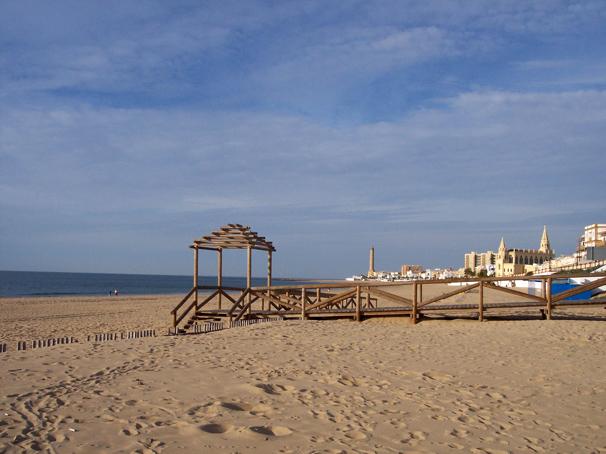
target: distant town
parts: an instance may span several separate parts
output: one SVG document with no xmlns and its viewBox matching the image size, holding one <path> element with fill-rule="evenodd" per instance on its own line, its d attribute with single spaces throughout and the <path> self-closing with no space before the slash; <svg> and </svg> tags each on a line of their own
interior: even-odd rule
<svg viewBox="0 0 606 454">
<path fill-rule="evenodd" d="M 483 252 L 470 251 L 464 254 L 463 267 L 458 269 L 450 268 L 438 268 L 430 269 L 418 264 L 403 264 L 399 271 L 376 271 L 375 266 L 375 252 L 374 247 L 370 247 L 369 268 L 367 273 L 347 278 L 347 280 L 360 280 L 397 281 L 428 279 L 445 279 L 463 277 L 471 277 L 539 275 L 563 271 L 588 270 L 606 265 L 606 224 L 592 224 L 585 227 L 578 240 L 573 253 L 557 256 L 551 246 L 547 226 L 543 228 L 538 249 L 513 247 L 507 247 L 506 240 L 502 236 L 496 253 L 490 250 Z"/>
</svg>

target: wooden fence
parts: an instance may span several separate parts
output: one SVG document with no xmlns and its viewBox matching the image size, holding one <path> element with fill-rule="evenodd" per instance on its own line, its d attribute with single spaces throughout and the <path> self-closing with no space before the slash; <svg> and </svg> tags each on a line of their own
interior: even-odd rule
<svg viewBox="0 0 606 454">
<path fill-rule="evenodd" d="M 604 304 L 606 299 L 602 298 L 570 301 L 570 298 L 606 285 L 606 273 L 588 273 L 566 276 L 518 276 L 408 281 L 387 283 L 374 281 L 340 282 L 290 286 L 252 287 L 248 288 L 222 288 L 211 286 L 199 286 L 191 290 L 173 310 L 173 333 L 190 333 L 195 324 L 203 320 L 214 321 L 226 319 L 232 324 L 242 321 L 273 317 L 309 319 L 352 318 L 359 321 L 371 317 L 408 316 L 414 324 L 425 314 L 464 312 L 476 314 L 479 320 L 483 320 L 487 312 L 510 309 L 539 309 L 547 319 L 551 319 L 555 308 L 571 308 Z M 570 277 L 579 278 L 585 277 L 590 278 L 588 282 L 571 289 L 555 293 L 553 284 Z M 505 284 L 518 281 L 538 281 L 540 287 L 537 295 Z M 455 296 L 472 292 L 480 294 L 474 303 L 457 304 L 445 301 Z M 423 291 L 441 284 L 454 284 L 460 286 L 439 294 L 424 298 Z M 492 301 L 491 294 L 504 293 L 514 296 L 517 301 L 505 302 Z M 212 308 L 211 303 L 221 294 L 232 304 L 225 308 Z M 207 290 L 210 294 L 198 296 L 198 292 L 193 290 Z M 404 287 L 397 293 L 392 292 L 395 287 Z"/>
</svg>

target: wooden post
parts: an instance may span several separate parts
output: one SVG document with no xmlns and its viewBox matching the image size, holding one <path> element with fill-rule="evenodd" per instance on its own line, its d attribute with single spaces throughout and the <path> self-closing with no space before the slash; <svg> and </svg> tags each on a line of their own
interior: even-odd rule
<svg viewBox="0 0 606 454">
<path fill-rule="evenodd" d="M 193 285 L 195 289 L 194 294 L 195 306 L 197 312 L 198 306 L 198 285 L 199 279 L 198 281 L 199 269 L 199 257 L 198 248 L 194 246 L 194 268 Z"/>
<path fill-rule="evenodd" d="M 271 296 L 271 292 L 270 288 L 272 284 L 272 251 L 268 249 L 268 253 L 267 260 L 268 258 L 267 267 L 267 285 L 268 289 L 267 292 L 267 296 L 270 297 Z M 262 309 L 263 311 L 265 307 L 265 303 L 263 300 L 262 302 Z M 268 302 L 268 309 L 270 309 L 270 306 Z"/>
<path fill-rule="evenodd" d="M 361 291 L 360 286 L 356 286 L 356 311 L 355 320 L 359 322 L 361 321 Z"/>
<path fill-rule="evenodd" d="M 246 275 L 247 280 L 246 284 L 248 289 L 252 288 L 251 287 L 252 264 L 252 247 L 248 245 L 247 250 L 247 277 Z M 251 296 L 250 291 L 247 296 L 247 303 L 250 303 L 252 297 Z M 251 312 L 251 308 L 249 304 L 249 315 Z"/>
<path fill-rule="evenodd" d="M 484 281 L 480 281 L 479 294 L 479 308 L 478 306 L 479 312 L 478 319 L 481 323 L 482 322 L 484 318 L 484 313 L 483 315 L 484 309 L 484 297 L 483 293 L 484 289 Z"/>
<path fill-rule="evenodd" d="M 547 302 L 546 311 L 547 319 L 550 320 L 552 316 L 552 278 L 548 278 L 547 281 L 547 299 L 546 297 Z"/>
<path fill-rule="evenodd" d="M 417 307 L 418 301 L 417 299 L 418 295 L 418 291 L 417 287 L 418 285 L 416 281 L 413 284 L 413 305 L 411 319 L 412 323 L 415 324 L 417 323 Z"/>
<path fill-rule="evenodd" d="M 321 302 L 321 288 L 317 288 L 316 293 L 316 301 L 314 302 L 318 303 Z"/>
<path fill-rule="evenodd" d="M 423 284 L 421 283 L 419 283 L 418 294 L 418 303 L 422 303 L 423 299 Z"/>
<path fill-rule="evenodd" d="M 306 311 L 306 290 L 307 289 L 303 288 L 301 290 L 301 319 L 304 320 L 307 318 Z"/>
<path fill-rule="evenodd" d="M 221 309 L 222 305 L 222 254 L 222 250 L 221 248 L 216 252 L 218 253 L 217 258 L 217 286 L 219 290 L 218 297 L 218 309 Z"/>
</svg>

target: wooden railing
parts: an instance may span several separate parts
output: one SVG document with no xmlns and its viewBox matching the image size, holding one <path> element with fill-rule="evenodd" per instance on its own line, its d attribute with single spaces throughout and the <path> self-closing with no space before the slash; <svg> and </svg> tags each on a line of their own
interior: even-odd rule
<svg viewBox="0 0 606 454">
<path fill-rule="evenodd" d="M 186 295 L 177 305 L 171 312 L 173 319 L 173 327 L 176 328 L 182 320 L 183 320 L 196 304 L 196 298 L 181 315 L 177 315 L 179 310 L 190 298 L 195 292 L 196 294 L 197 287 L 193 287 Z"/>
<path fill-rule="evenodd" d="M 310 318 L 351 317 L 359 321 L 368 316 L 410 316 L 414 324 L 423 313 L 463 311 L 477 312 L 478 320 L 483 320 L 485 310 L 513 308 L 539 308 L 546 318 L 551 318 L 554 307 L 603 304 L 606 300 L 602 299 L 597 300 L 567 301 L 570 297 L 606 285 L 606 273 L 587 273 L 567 276 L 520 276 L 469 278 L 461 278 L 390 282 L 362 281 L 340 281 L 301 285 L 241 288 L 231 288 L 207 286 L 194 287 L 172 311 L 174 329 L 190 314 L 208 318 L 226 317 L 235 322 L 244 319 L 275 316 L 306 319 Z M 571 278 L 593 277 L 592 281 L 553 295 L 553 282 Z M 504 281 L 540 281 L 535 295 L 514 286 L 507 287 L 498 284 Z M 424 298 L 423 290 L 429 286 L 459 282 L 461 286 L 438 294 L 433 293 Z M 519 301 L 496 302 L 486 295 L 486 290 L 499 292 L 518 297 Z M 451 297 L 471 293 L 479 293 L 478 299 L 461 303 L 444 302 Z M 219 297 L 219 308 L 203 309 L 212 299 Z M 406 295 L 394 293 L 391 289 L 404 286 L 410 289 Z M 196 290 L 213 290 L 199 302 Z M 220 303 L 221 296 L 228 302 L 228 308 L 222 309 Z M 190 318 L 184 328 L 191 325 L 197 318 Z M 187 305 L 193 295 L 193 301 Z"/>
</svg>

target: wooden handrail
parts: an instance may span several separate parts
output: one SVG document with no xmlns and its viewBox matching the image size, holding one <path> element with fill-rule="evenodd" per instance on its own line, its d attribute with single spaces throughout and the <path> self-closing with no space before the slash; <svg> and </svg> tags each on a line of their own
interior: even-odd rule
<svg viewBox="0 0 606 454">
<path fill-rule="evenodd" d="M 372 289 L 368 289 L 368 292 L 372 295 L 384 297 L 384 298 L 409 307 L 412 303 L 411 299 L 407 298 L 384 291 L 379 289 L 374 288 Z"/>
<path fill-rule="evenodd" d="M 175 327 L 180 323 L 191 310 L 196 304 L 196 303 L 195 299 L 186 310 L 178 317 L 174 323 Z"/>
<path fill-rule="evenodd" d="M 177 311 L 189 298 L 195 292 L 196 288 L 197 287 L 193 287 L 187 294 L 177 305 L 171 312 L 171 314 L 175 315 Z"/>
<path fill-rule="evenodd" d="M 367 287 L 379 287 L 402 286 L 412 285 L 416 282 L 425 285 L 436 284 L 465 283 L 493 282 L 523 280 L 524 281 L 553 279 L 562 280 L 571 278 L 594 277 L 606 277 L 606 272 L 600 273 L 588 273 L 553 275 L 508 276 L 473 278 L 458 278 L 418 280 L 389 282 L 373 281 L 336 281 L 332 283 L 322 283 L 299 285 L 268 286 L 251 287 L 252 290 L 259 291 L 266 291 L 269 289 L 273 291 L 286 290 L 329 288 L 336 289 L 354 289 L 358 286 Z"/>
<path fill-rule="evenodd" d="M 507 287 L 503 287 L 490 283 L 485 283 L 484 288 L 503 292 L 518 296 L 523 298 L 527 298 L 533 300 L 544 303 L 546 302 L 546 298 L 539 296 L 526 293 Z"/>
<path fill-rule="evenodd" d="M 256 296 L 275 305 L 278 305 L 285 306 L 293 310 L 300 309 L 300 305 L 294 305 L 289 302 L 285 302 L 276 297 L 272 295 L 267 295 L 263 293 L 254 291 L 251 290 L 251 293 Z"/>
<path fill-rule="evenodd" d="M 444 299 L 463 293 L 467 292 L 476 288 L 480 286 L 480 282 L 474 284 L 466 286 L 462 286 L 462 288 L 449 292 L 442 294 L 428 300 L 421 302 L 417 304 L 417 308 L 421 308 L 425 306 Z"/>
<path fill-rule="evenodd" d="M 246 289 L 243 287 L 235 287 L 210 285 L 200 285 L 199 284 L 198 289 L 203 290 L 215 290 L 220 289 L 228 291 L 242 291 Z"/>
<path fill-rule="evenodd" d="M 345 298 L 353 296 L 356 292 L 355 288 L 336 295 L 328 299 L 311 305 L 306 308 L 308 311 L 320 308 L 329 305 L 333 304 Z"/>
</svg>

